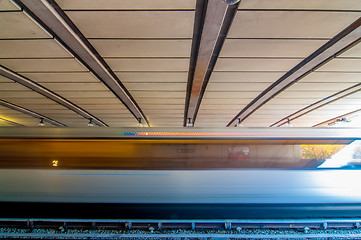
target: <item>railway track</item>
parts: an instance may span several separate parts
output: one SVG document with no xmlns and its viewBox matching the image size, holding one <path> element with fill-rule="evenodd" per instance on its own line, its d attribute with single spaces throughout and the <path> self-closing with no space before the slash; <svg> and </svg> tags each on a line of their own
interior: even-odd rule
<svg viewBox="0 0 361 240">
<path fill-rule="evenodd" d="M 251 220 L 247 219 L 229 220 L 170 220 L 124 219 L 120 220 L 108 219 L 50 219 L 2 218 L 0 221 L 0 238 L 23 239 L 361 239 L 361 219 L 273 219 Z"/>
</svg>

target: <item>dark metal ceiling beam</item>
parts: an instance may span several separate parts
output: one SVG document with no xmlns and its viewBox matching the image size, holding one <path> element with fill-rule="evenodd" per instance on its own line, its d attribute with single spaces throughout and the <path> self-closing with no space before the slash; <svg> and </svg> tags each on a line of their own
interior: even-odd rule
<svg viewBox="0 0 361 240">
<path fill-rule="evenodd" d="M 361 90 L 361 83 L 360 83 L 351 87 L 318 101 L 293 113 L 270 125 L 270 127 L 279 127 L 298 118 L 315 110 L 340 99 L 355 93 Z"/>
<path fill-rule="evenodd" d="M 236 115 L 227 125 L 227 127 L 234 126 L 237 122 L 239 118 L 241 122 L 243 121 L 259 108 L 271 99 L 284 90 L 292 84 L 309 74 L 338 55 L 356 44 L 361 38 L 361 17 L 353 23 L 309 56 L 275 82 L 260 94 Z"/>
<path fill-rule="evenodd" d="M 66 125 L 55 120 L 30 110 L 14 104 L 1 99 L 0 100 L 0 105 L 23 113 L 39 119 L 43 119 L 44 121 L 56 126 L 61 127 L 66 127 Z"/>
<path fill-rule="evenodd" d="M 203 27 L 198 27 L 195 31 L 197 30 L 202 33 L 200 39 L 197 33 L 193 36 L 193 41 L 200 41 L 199 44 L 195 44 L 191 47 L 198 47 L 195 53 L 192 52 L 191 60 L 191 64 L 193 64 L 190 69 L 194 68 L 194 72 L 190 71 L 189 76 L 185 108 L 184 127 L 189 120 L 191 124 L 194 124 L 200 104 L 202 99 L 208 82 L 227 34 L 230 26 L 237 11 L 238 3 L 230 5 L 226 4 L 224 1 L 218 0 L 208 0 L 206 6 L 198 5 L 197 3 L 197 8 L 202 7 L 202 10 L 197 9 L 195 10 L 200 12 L 200 15 L 204 16 L 204 20 L 198 22 L 201 24 L 203 23 Z M 205 8 L 206 10 L 205 15 L 203 12 Z"/>
<path fill-rule="evenodd" d="M 70 52 L 101 81 L 106 85 L 134 116 L 137 120 L 142 119 L 144 123 L 149 126 L 149 122 L 136 102 L 115 74 L 86 38 L 70 19 L 55 2 L 54 0 L 14 0 L 17 4 L 45 29 Z"/>
<path fill-rule="evenodd" d="M 80 115 L 85 118 L 94 120 L 93 121 L 93 123 L 99 126 L 108 126 L 107 124 L 102 121 L 86 111 L 73 103 L 57 94 L 46 88 L 27 78 L 1 65 L 0 66 L 0 75 L 1 75 L 10 79 L 25 86 L 34 91 L 48 98 L 69 109 Z"/>
<path fill-rule="evenodd" d="M 0 117 L 0 121 L 2 121 L 9 124 L 17 126 L 23 126 L 25 125 L 16 122 L 5 119 Z"/>
</svg>

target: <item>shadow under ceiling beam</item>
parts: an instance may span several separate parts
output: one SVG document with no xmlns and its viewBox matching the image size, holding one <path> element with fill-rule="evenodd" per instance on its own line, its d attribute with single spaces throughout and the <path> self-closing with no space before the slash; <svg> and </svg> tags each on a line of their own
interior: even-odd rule
<svg viewBox="0 0 361 240">
<path fill-rule="evenodd" d="M 260 94 L 236 115 L 227 125 L 227 127 L 236 125 L 238 121 L 242 122 L 259 108 L 281 92 L 302 78 L 311 73 L 318 68 L 353 46 L 359 42 L 361 38 L 361 17 L 350 25 L 305 59 L 294 67 Z"/>
<path fill-rule="evenodd" d="M 25 12 L 47 31 L 61 44 L 70 52 L 87 68 L 114 93 L 117 98 L 121 101 L 137 120 L 143 120 L 142 122 L 149 126 L 149 122 L 136 102 L 122 83 L 100 55 L 81 32 L 54 0 L 14 0 Z"/>
</svg>

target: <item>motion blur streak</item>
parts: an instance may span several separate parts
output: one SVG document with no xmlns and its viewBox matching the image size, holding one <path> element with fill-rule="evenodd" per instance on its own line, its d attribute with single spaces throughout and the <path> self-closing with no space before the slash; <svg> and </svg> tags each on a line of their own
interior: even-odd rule
<svg viewBox="0 0 361 240">
<path fill-rule="evenodd" d="M 0 169 L 0 201 L 54 202 L 91 203 L 137 203 L 184 204 L 210 203 L 214 204 L 273 203 L 361 203 L 361 188 L 358 184 L 361 180 L 361 170 L 248 170 L 188 171 L 146 171 L 64 170 Z"/>
</svg>

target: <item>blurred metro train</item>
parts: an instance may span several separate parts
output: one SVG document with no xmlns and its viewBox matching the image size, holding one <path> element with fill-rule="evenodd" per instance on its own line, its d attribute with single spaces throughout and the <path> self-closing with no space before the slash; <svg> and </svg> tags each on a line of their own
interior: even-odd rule
<svg viewBox="0 0 361 240">
<path fill-rule="evenodd" d="M 324 161 L 319 159 L 303 159 L 300 148 L 301 144 L 329 143 L 336 144 L 346 144 L 359 139 L 359 128 L 352 131 L 330 130 L 322 136 L 319 132 L 307 135 L 304 130 L 294 129 L 281 133 L 258 135 L 254 137 L 243 135 L 228 137 L 178 137 L 158 138 L 154 135 L 139 138 L 135 137 L 98 137 L 97 132 L 67 136 L 60 134 L 48 129 L 36 134 L 23 132 L 21 137 L 17 131 L 1 132 L 0 159 L 0 199 L 2 208 L 13 209 L 12 213 L 0 212 L 0 217 L 39 217 L 142 218 L 217 218 L 274 217 L 361 217 L 361 170 L 318 168 Z M 255 133 L 262 130 L 247 130 Z"/>
</svg>

